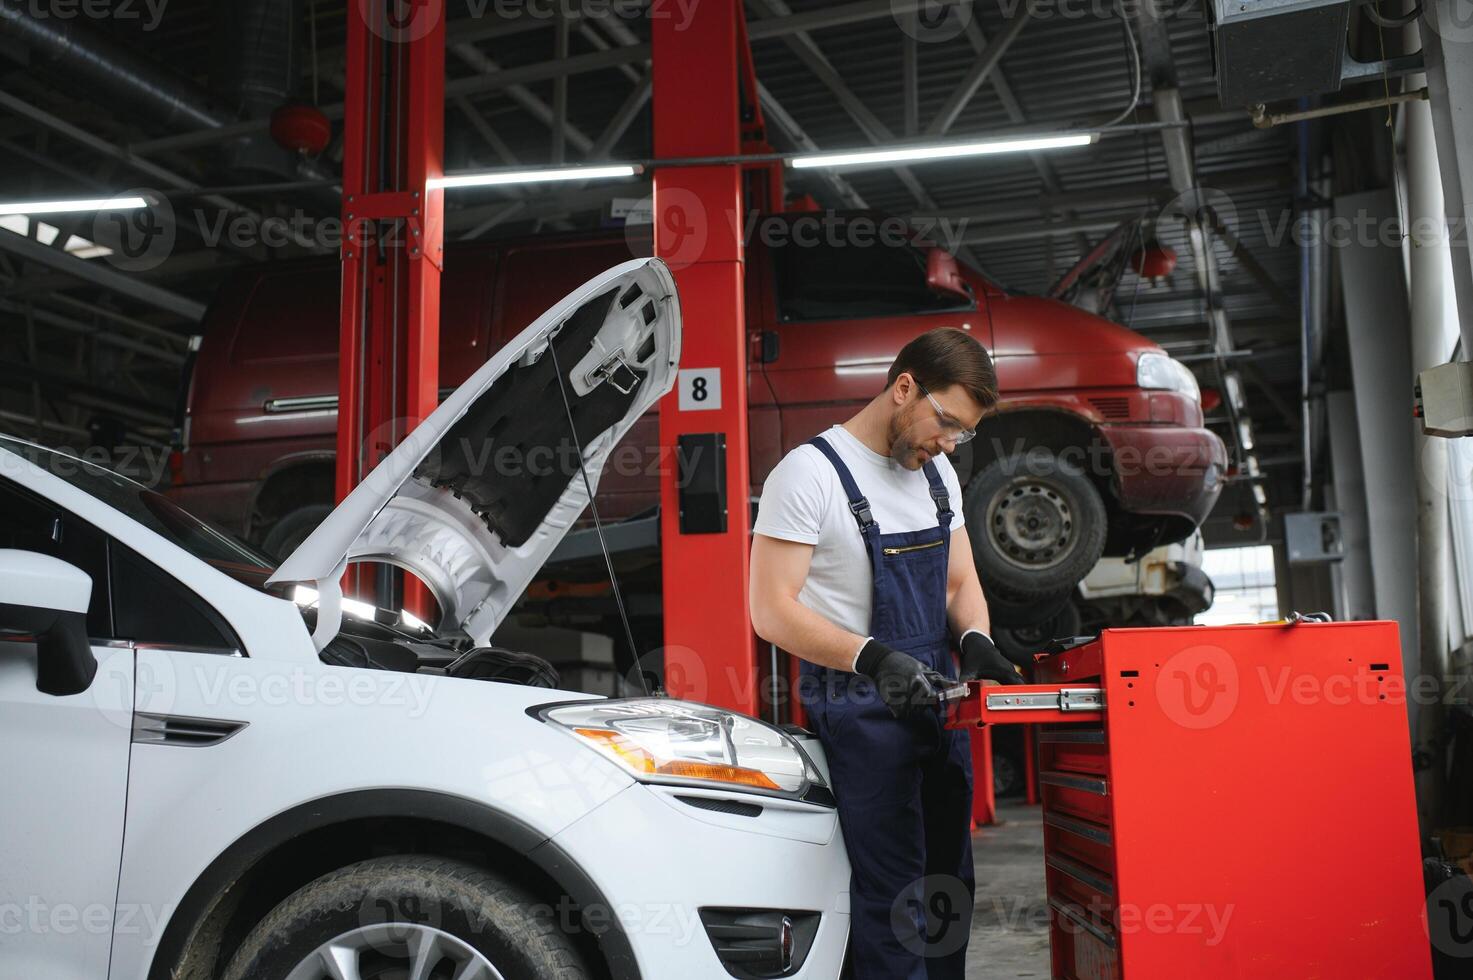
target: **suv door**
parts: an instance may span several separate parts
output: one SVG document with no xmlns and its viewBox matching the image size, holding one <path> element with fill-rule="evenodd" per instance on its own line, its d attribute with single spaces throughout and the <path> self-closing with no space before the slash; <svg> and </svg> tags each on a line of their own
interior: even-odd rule
<svg viewBox="0 0 1473 980">
<path fill-rule="evenodd" d="M 69 696 L 52 696 L 37 691 L 36 644 L 0 639 L 0 845 L 0 961 L 7 977 L 103 978 L 107 976 L 121 854 L 130 749 L 134 676 L 131 644 L 112 640 L 105 535 L 68 513 L 8 481 L 0 479 L 0 547 L 42 552 L 73 564 L 93 577 L 93 592 L 87 627 L 99 668 L 88 691 Z"/>
<path fill-rule="evenodd" d="M 834 220 L 833 215 L 786 215 L 786 233 L 761 244 L 768 254 L 771 276 L 769 311 L 778 341 L 777 357 L 763 366 L 781 414 L 783 454 L 830 426 L 846 419 L 883 389 L 888 367 L 904 343 L 933 328 L 950 326 L 967 330 L 985 345 L 991 345 L 990 324 L 979 299 L 969 301 L 931 290 L 926 283 L 926 255 L 923 249 L 879 235 L 873 221 L 867 230 L 853 224 L 861 219 Z"/>
</svg>

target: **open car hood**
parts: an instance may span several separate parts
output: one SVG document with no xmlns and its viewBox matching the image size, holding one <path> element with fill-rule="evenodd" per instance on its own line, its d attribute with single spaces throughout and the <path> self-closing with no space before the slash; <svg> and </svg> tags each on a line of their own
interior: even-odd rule
<svg viewBox="0 0 1473 980">
<path fill-rule="evenodd" d="M 311 583 L 320 597 L 314 644 L 320 652 L 340 630 L 342 606 L 341 579 L 350 561 L 388 562 L 414 574 L 431 590 L 442 611 L 441 629 L 457 626 L 483 646 L 589 501 L 554 364 L 560 369 L 588 477 L 595 489 L 608 454 L 632 424 L 673 386 L 680 350 L 680 311 L 673 277 L 662 261 L 646 257 L 616 266 L 579 287 L 526 328 L 462 384 L 356 487 L 276 570 L 267 583 Z"/>
</svg>

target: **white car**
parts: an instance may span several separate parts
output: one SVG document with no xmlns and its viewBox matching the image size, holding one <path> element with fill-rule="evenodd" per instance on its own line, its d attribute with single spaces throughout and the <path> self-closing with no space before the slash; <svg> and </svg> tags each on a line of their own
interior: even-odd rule
<svg viewBox="0 0 1473 980">
<path fill-rule="evenodd" d="M 0 979 L 301 980 L 403 977 L 419 980 L 835 978 L 847 940 L 849 868 L 817 744 L 728 710 L 661 698 L 607 700 L 534 686 L 546 670 L 535 658 L 486 649 L 489 637 L 589 499 L 579 467 L 534 466 L 538 448 L 564 444 L 572 416 L 591 484 L 620 435 L 672 385 L 679 353 L 680 315 L 672 276 L 657 259 L 624 263 L 582 286 L 498 352 L 376 468 L 278 569 L 194 519 L 157 494 L 108 471 L 19 440 L 0 440 Z M 394 562 L 428 583 L 444 614 L 441 631 L 343 600 L 338 583 L 349 561 Z"/>
</svg>

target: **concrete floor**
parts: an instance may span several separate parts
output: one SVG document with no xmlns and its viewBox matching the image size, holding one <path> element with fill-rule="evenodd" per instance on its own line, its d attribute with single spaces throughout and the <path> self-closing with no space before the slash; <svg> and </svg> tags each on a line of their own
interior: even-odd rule
<svg viewBox="0 0 1473 980">
<path fill-rule="evenodd" d="M 979 829 L 973 838 L 977 891 L 968 957 L 967 980 L 1020 980 L 1027 977 L 1048 980 L 1050 969 L 1042 831 L 1041 808 L 1013 800 L 998 802 L 999 825 Z"/>
</svg>

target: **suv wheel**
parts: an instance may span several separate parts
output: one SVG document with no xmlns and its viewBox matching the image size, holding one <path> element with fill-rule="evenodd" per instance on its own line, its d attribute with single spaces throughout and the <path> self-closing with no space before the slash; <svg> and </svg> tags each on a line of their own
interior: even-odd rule
<svg viewBox="0 0 1473 980">
<path fill-rule="evenodd" d="M 497 876 L 474 866 L 437 857 L 407 856 L 366 860 L 315 879 L 284 900 L 250 931 L 228 966 L 223 980 L 441 980 L 588 980 L 590 975 L 569 938 L 557 928 L 555 910 Z"/>
<path fill-rule="evenodd" d="M 288 512 L 273 525 L 262 541 L 260 549 L 273 557 L 284 561 L 326 517 L 333 509 L 330 504 L 309 504 Z"/>
<path fill-rule="evenodd" d="M 1052 614 L 1025 625 L 993 629 L 993 638 L 998 648 L 1010 661 L 1031 671 L 1034 654 L 1042 652 L 1052 640 L 1071 638 L 1081 634 L 1081 618 L 1079 612 L 1072 602 L 1066 600 Z"/>
<path fill-rule="evenodd" d="M 975 474 L 966 490 L 964 506 L 975 559 L 983 588 L 1003 599 L 1021 603 L 1050 599 L 1065 595 L 1088 574 L 1103 553 L 1108 521 L 1103 501 L 1091 480 L 1076 466 L 1065 464 L 1051 451 L 1039 448 L 992 461 Z"/>
</svg>

